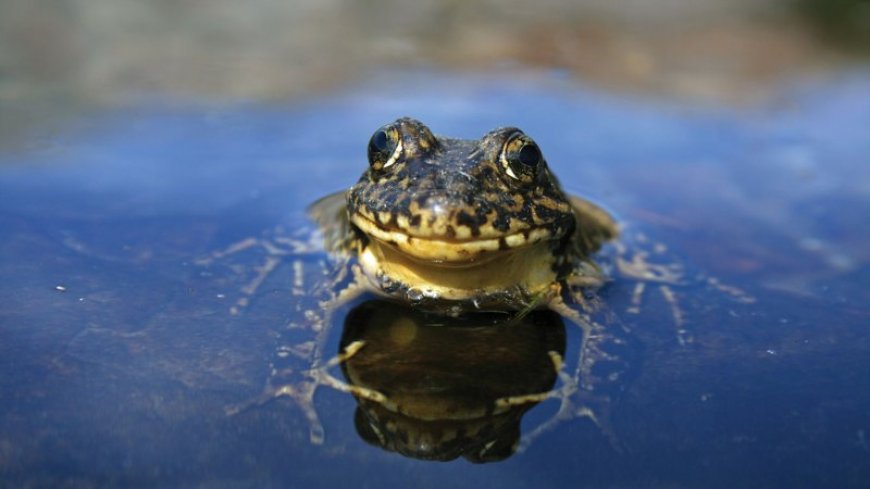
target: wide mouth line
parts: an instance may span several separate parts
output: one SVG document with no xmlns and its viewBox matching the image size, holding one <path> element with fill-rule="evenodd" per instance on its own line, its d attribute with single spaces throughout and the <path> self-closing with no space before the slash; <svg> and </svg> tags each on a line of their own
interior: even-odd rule
<svg viewBox="0 0 870 489">
<path fill-rule="evenodd" d="M 373 233 L 377 238 L 387 241 L 387 235 L 393 236 L 398 235 L 404 238 L 408 243 L 412 240 L 430 243 L 443 243 L 447 245 L 470 245 L 486 243 L 498 243 L 502 241 L 510 247 L 511 242 L 522 240 L 518 245 L 528 245 L 550 236 L 550 232 L 544 227 L 536 227 L 520 232 L 502 235 L 502 236 L 486 238 L 464 239 L 446 236 L 416 236 L 399 227 L 386 227 L 362 215 L 355 215 L 351 218 L 358 227 L 362 227 L 365 232 L 375 231 L 379 233 Z M 384 236 L 377 236 L 380 232 Z M 545 235 L 541 235 L 542 231 Z"/>
</svg>

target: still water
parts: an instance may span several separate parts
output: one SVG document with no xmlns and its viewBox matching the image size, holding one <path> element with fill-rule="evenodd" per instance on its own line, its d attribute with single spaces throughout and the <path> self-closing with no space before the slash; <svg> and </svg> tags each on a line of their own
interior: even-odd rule
<svg viewBox="0 0 870 489">
<path fill-rule="evenodd" d="M 350 483 L 366 487 L 522 487 L 530 485 L 612 487 L 866 487 L 870 480 L 870 250 L 870 137 L 870 75 L 861 72 L 787 88 L 765 106 L 736 109 L 685 107 L 664 101 L 621 97 L 576 86 L 555 76 L 532 76 L 513 80 L 411 73 L 373 81 L 332 96 L 283 106 L 153 106 L 92 115 L 0 153 L 0 339 L 0 476 L 8 486 L 327 487 Z M 629 246 L 652 245 L 666 263 L 679 265 L 687 278 L 671 289 L 681 312 L 677 319 L 663 290 L 616 278 L 600 292 L 622 335 L 618 378 L 600 384 L 597 398 L 571 404 L 572 413 L 553 423 L 560 399 L 524 404 L 497 422 L 462 425 L 462 434 L 500 426 L 522 438 L 522 452 L 512 454 L 507 434 L 482 460 L 455 446 L 444 449 L 448 463 L 402 457 L 400 443 L 384 443 L 358 419 L 380 407 L 330 387 L 317 388 L 310 407 L 287 396 L 266 402 L 261 395 L 278 367 L 291 374 L 305 368 L 304 329 L 305 291 L 296 290 L 293 259 L 314 271 L 326 256 L 315 249 L 283 260 L 238 315 L 229 313 L 268 255 L 256 246 L 205 264 L 203 258 L 252 237 L 303 236 L 312 229 L 305 208 L 319 197 L 349 187 L 366 167 L 365 143 L 375 128 L 404 114 L 421 119 L 438 134 L 475 139 L 497 126 L 516 125 L 535 138 L 565 189 L 601 204 L 618 216 Z M 436 348 L 410 348 L 400 360 L 389 346 L 329 369 L 334 380 L 393 385 L 418 375 L 457 379 L 455 390 L 496 397 L 563 387 L 545 352 L 563 352 L 569 370 L 576 362 L 580 330 L 550 314 L 533 314 L 512 332 L 481 325 L 424 328 L 418 335 Z M 321 352 L 327 358 L 360 337 L 377 346 L 383 316 L 426 323 L 414 313 L 363 300 L 339 309 Z M 475 401 L 462 400 L 427 399 L 467 411 Z M 486 344 L 513 353 L 510 361 L 486 351 Z"/>
</svg>

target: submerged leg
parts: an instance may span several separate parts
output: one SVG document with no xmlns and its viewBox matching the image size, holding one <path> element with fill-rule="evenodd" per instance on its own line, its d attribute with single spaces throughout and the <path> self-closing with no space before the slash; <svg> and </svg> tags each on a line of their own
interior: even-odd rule
<svg viewBox="0 0 870 489">
<path fill-rule="evenodd" d="M 325 439 L 325 432 L 314 403 L 314 397 L 319 387 L 325 386 L 363 398 L 389 406 L 390 402 L 387 397 L 378 391 L 348 384 L 338 379 L 329 372 L 330 369 L 350 359 L 366 345 L 363 341 L 356 341 L 347 346 L 343 351 L 321 365 L 304 371 L 295 371 L 289 368 L 272 374 L 268 380 L 260 396 L 240 404 L 229 406 L 224 410 L 228 416 L 235 415 L 257 406 L 261 406 L 275 399 L 285 397 L 290 398 L 301 409 L 309 424 L 310 440 L 313 444 L 322 444 Z M 286 379 L 276 386 L 276 378 L 301 377 L 295 380 Z"/>
<path fill-rule="evenodd" d="M 593 375 L 592 369 L 595 364 L 602 360 L 616 361 L 617 357 L 608 353 L 603 349 L 603 345 L 607 342 L 618 344 L 622 343 L 617 330 L 609 330 L 592 317 L 592 313 L 604 313 L 606 319 L 607 310 L 593 297 L 584 297 L 584 289 L 568 288 L 570 298 L 573 304 L 566 302 L 561 293 L 562 289 L 558 288 L 559 293 L 553 295 L 549 305 L 551 309 L 581 328 L 582 336 L 575 374 L 584 389 L 592 390 L 596 382 L 600 380 Z M 613 321 L 612 326 L 619 327 L 618 323 Z M 611 375 L 609 380 L 615 380 L 615 376 Z"/>
<path fill-rule="evenodd" d="M 496 406 L 511 406 L 544 401 L 548 399 L 557 399 L 560 406 L 554 415 L 528 433 L 523 435 L 517 451 L 522 452 L 527 448 L 539 437 L 552 429 L 562 422 L 577 418 L 589 418 L 605 435 L 614 447 L 618 448 L 618 442 L 609 424 L 609 397 L 594 395 L 579 384 L 577 373 L 570 374 L 565 371 L 563 359 L 556 351 L 549 352 L 561 384 L 560 388 L 543 393 L 498 399 Z"/>
<path fill-rule="evenodd" d="M 558 397 L 558 391 L 550 390 L 545 392 L 503 397 L 496 399 L 494 403 L 496 413 L 502 412 L 511 407 L 520 406 L 528 404 L 535 404 L 551 398 Z M 549 351 L 548 353 L 559 378 L 566 377 L 563 381 L 571 378 L 566 376 L 563 369 L 564 364 L 562 356 L 557 351 Z"/>
<path fill-rule="evenodd" d="M 289 256 L 301 258 L 293 261 L 294 272 L 293 287 L 294 294 L 300 294 L 303 290 L 302 283 L 305 271 L 302 266 L 302 257 L 314 253 L 321 253 L 323 249 L 318 233 L 311 233 L 307 236 L 293 237 L 280 235 L 280 231 L 272 231 L 259 238 L 250 237 L 234 243 L 223 249 L 213 252 L 207 256 L 196 260 L 195 264 L 201 266 L 209 266 L 221 260 L 258 247 L 265 252 L 265 260 L 260 264 L 252 267 L 255 273 L 254 277 L 240 289 L 242 296 L 236 300 L 229 310 L 231 315 L 237 315 L 248 306 L 252 298 L 267 279 Z"/>
</svg>

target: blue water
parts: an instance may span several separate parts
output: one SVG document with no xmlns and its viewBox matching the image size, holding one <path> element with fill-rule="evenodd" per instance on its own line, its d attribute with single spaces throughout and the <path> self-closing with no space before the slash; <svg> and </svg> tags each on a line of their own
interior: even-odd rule
<svg viewBox="0 0 870 489">
<path fill-rule="evenodd" d="M 827 81 L 787 87 L 769 104 L 741 109 L 702 108 L 596 91 L 542 75 L 507 82 L 485 77 L 450 77 L 426 73 L 394 75 L 326 97 L 280 106 L 161 105 L 88 115 L 68 128 L 31 136 L 22 149 L 0 153 L 0 474 L 4 485 L 326 487 L 349 483 L 381 487 L 647 486 L 652 487 L 867 487 L 870 482 L 870 252 L 870 136 L 870 75 L 852 72 Z M 320 196 L 348 187 L 364 169 L 366 141 L 377 127 L 403 114 L 417 117 L 441 135 L 476 138 L 499 125 L 516 125 L 535 138 L 566 189 L 606 206 L 629 229 L 667 246 L 667 259 L 681 262 L 694 279 L 676 291 L 694 342 L 680 346 L 668 306 L 654 289 L 647 290 L 639 315 L 625 313 L 634 283 L 612 282 L 601 294 L 630 330 L 630 366 L 624 379 L 611 386 L 610 422 L 619 447 L 588 419 L 566 421 L 505 462 L 482 465 L 422 462 L 379 450 L 360 440 L 353 428 L 353 398 L 325 388 L 316 397 L 327 439 L 321 447 L 308 443 L 309 426 L 296 405 L 281 399 L 226 417 L 223 408 L 261 393 L 281 328 L 299 314 L 285 305 L 292 271 L 277 271 L 240 317 L 227 312 L 246 276 L 228 266 L 204 268 L 193 262 L 213 251 L 281 225 L 290 230 L 306 225 L 305 207 Z M 711 276 L 756 298 L 748 305 L 702 284 Z M 554 410 L 544 403 L 525 416 L 527 429 Z M 251 267 L 263 257 L 255 251 L 232 262 Z"/>
</svg>

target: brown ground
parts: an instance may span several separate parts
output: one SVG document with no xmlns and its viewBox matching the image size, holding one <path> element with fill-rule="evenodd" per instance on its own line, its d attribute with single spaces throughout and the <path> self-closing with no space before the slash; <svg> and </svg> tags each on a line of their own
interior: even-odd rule
<svg viewBox="0 0 870 489">
<path fill-rule="evenodd" d="M 559 69 L 579 80 L 612 90 L 640 92 L 702 102 L 750 102 L 764 97 L 777 82 L 793 77 L 823 73 L 836 66 L 858 60 L 836 45 L 819 41 L 819 24 L 833 32 L 847 32 L 830 12 L 822 21 L 805 15 L 813 6 L 846 5 L 836 12 L 857 27 L 858 43 L 870 22 L 870 12 L 860 0 L 779 0 L 718 2 L 711 0 L 626 1 L 616 8 L 604 0 L 539 0 L 535 2 L 446 1 L 422 0 L 409 5 L 393 0 L 350 1 L 299 0 L 293 4 L 269 1 L 199 0 L 142 2 L 135 0 L 6 0 L 0 4 L 0 142 L 22 128 L 82 107 L 129 102 L 130 97 L 155 94 L 219 100 L 270 100 L 301 96 L 332 88 L 387 67 L 432 67 L 450 70 Z"/>
</svg>

